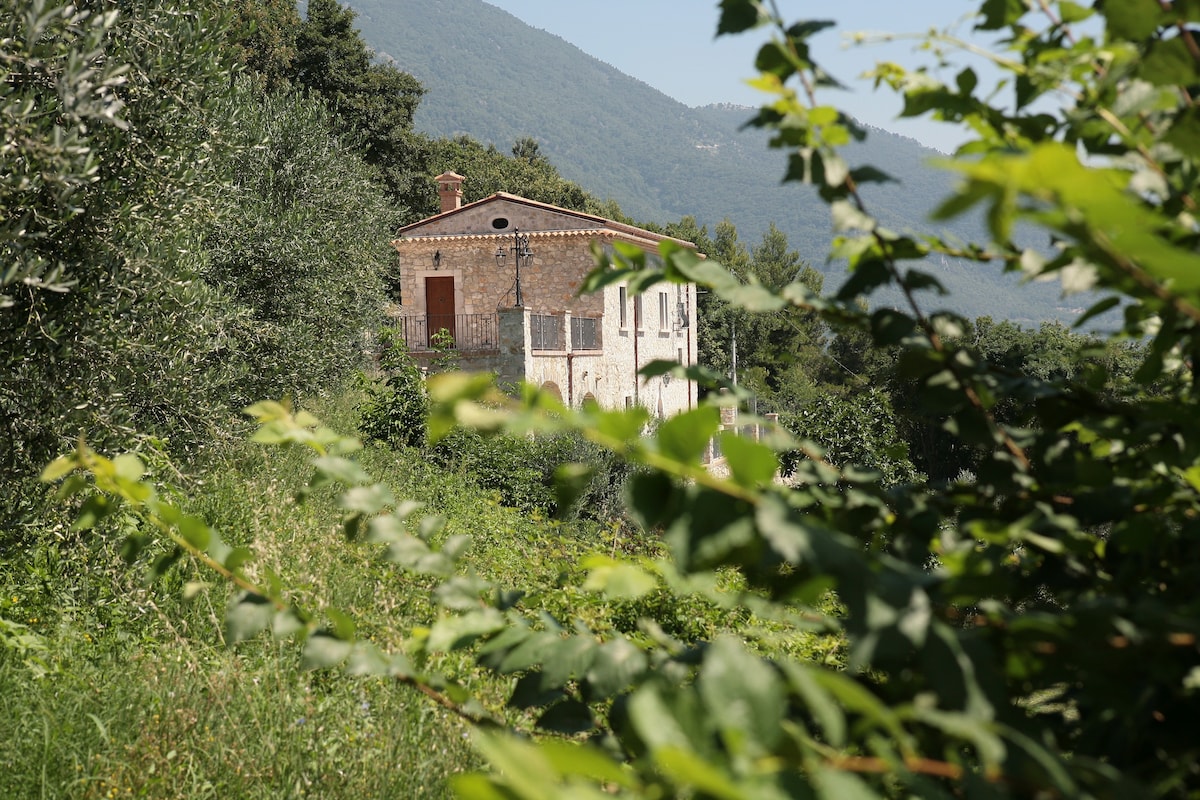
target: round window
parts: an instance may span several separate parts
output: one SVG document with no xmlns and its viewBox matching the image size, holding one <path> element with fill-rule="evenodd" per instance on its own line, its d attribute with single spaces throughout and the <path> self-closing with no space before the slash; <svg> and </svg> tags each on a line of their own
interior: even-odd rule
<svg viewBox="0 0 1200 800">
<path fill-rule="evenodd" d="M 509 220 L 504 217 L 497 217 L 492 220 L 491 224 L 494 230 L 503 230 L 509 227 Z"/>
</svg>

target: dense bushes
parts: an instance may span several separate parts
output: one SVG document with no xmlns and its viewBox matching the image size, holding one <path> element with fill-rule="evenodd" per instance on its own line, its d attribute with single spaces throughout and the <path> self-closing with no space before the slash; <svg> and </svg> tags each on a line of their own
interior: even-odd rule
<svg viewBox="0 0 1200 800">
<path fill-rule="evenodd" d="M 632 468 L 611 453 L 572 433 L 528 436 L 485 436 L 474 430 L 458 428 L 432 446 L 429 454 L 447 469 L 461 471 L 480 487 L 494 493 L 500 503 L 527 513 L 564 516 L 580 516 L 603 521 L 622 517 L 622 489 Z M 570 505 L 564 506 L 556 489 L 558 470 L 563 464 L 583 464 L 591 471 L 581 492 Z"/>
<path fill-rule="evenodd" d="M 365 396 L 359 407 L 359 431 L 366 440 L 382 442 L 392 447 L 422 448 L 433 462 L 466 476 L 476 485 L 492 493 L 500 504 L 529 513 L 561 516 L 574 515 L 605 521 L 622 517 L 622 488 L 632 468 L 622 459 L 574 434 L 538 436 L 487 436 L 466 428 L 458 428 L 431 446 L 425 442 L 429 404 L 422 371 L 405 349 L 395 330 L 385 328 L 380 335 L 379 378 L 362 377 L 360 381 Z M 564 504 L 558 472 L 562 464 L 581 464 L 588 470 L 582 485 L 576 486 L 569 501 Z M 438 362 L 445 368 L 446 354 Z"/>
<path fill-rule="evenodd" d="M 150 436 L 177 454 L 192 452 L 233 427 L 238 410 L 262 396 L 298 396 L 332 386 L 362 362 L 366 333 L 383 312 L 385 276 L 393 264 L 387 242 L 399 215 L 389 207 L 374 171 L 333 133 L 324 103 L 284 94 L 264 94 L 260 85 L 236 77 L 233 52 L 221 46 L 231 23 L 224 3 L 197 0 L 181 13 L 174 4 L 147 0 L 101 16 L 55 2 L 38 4 L 39 14 L 9 2 L 0 26 L 6 41 L 20 43 L 7 67 L 25 78 L 0 82 L 0 133 L 19 146 L 5 154 L 0 177 L 0 251 L 7 265 L 0 276 L 0 515 L 7 534 L 34 513 L 39 494 L 30 484 L 39 468 L 83 432 L 96 446 L 129 447 Z"/>
<path fill-rule="evenodd" d="M 824 450 L 824 458 L 838 468 L 850 466 L 877 472 L 882 485 L 889 487 L 916 482 L 918 476 L 908 456 L 906 444 L 898 432 L 893 411 L 887 395 L 882 390 L 873 389 L 846 397 L 829 394 L 814 397 L 799 410 L 781 415 L 780 422 L 800 438 L 813 441 Z M 790 451 L 781 458 L 784 474 L 791 475 L 797 463 L 807 457 L 797 451 Z"/>
</svg>

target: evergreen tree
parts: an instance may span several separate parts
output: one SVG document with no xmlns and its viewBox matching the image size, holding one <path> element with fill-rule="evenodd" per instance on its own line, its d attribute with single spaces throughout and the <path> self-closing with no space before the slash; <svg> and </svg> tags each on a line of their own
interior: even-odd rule
<svg viewBox="0 0 1200 800">
<path fill-rule="evenodd" d="M 290 86 L 297 50 L 297 37 L 302 23 L 293 0 L 239 0 L 230 6 L 235 19 L 230 31 L 230 39 L 243 64 L 255 75 L 264 90 L 273 91 Z"/>
<path fill-rule="evenodd" d="M 292 75 L 295 83 L 324 99 L 340 133 L 362 148 L 366 161 L 378 170 L 392 198 L 411 219 L 420 216 L 414 210 L 422 207 L 429 144 L 426 138 L 413 130 L 413 117 L 424 90 L 415 78 L 391 65 L 374 62 L 371 52 L 354 26 L 355 12 L 338 4 L 337 0 L 312 0 L 308 5 L 307 18 L 298 31 Z"/>
<path fill-rule="evenodd" d="M 497 192 L 508 192 L 534 200 L 585 213 L 601 214 L 602 206 L 579 185 L 563 178 L 552 164 L 540 154 L 536 141 L 527 137 L 514 142 L 511 155 L 502 154 L 494 145 L 486 145 L 468 136 L 464 136 L 432 142 L 428 172 L 434 175 L 450 169 L 465 176 L 464 195 L 465 202 L 474 202 Z M 414 192 L 422 195 L 421 203 L 417 207 L 423 217 L 438 212 L 438 202 L 434 183 L 426 179 Z"/>
</svg>

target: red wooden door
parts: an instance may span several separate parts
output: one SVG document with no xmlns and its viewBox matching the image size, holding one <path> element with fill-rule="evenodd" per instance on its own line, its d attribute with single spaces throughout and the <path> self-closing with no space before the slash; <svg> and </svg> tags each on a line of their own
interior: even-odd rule
<svg viewBox="0 0 1200 800">
<path fill-rule="evenodd" d="M 456 334 L 455 321 L 454 277 L 450 276 L 444 277 L 427 277 L 425 281 L 428 324 L 428 332 L 431 340 L 434 335 L 441 331 L 445 332 L 453 343 Z"/>
</svg>

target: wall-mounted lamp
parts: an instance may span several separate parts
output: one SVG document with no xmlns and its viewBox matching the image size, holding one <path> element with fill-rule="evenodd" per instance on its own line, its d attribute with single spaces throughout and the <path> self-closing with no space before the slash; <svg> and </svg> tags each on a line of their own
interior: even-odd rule
<svg viewBox="0 0 1200 800">
<path fill-rule="evenodd" d="M 440 267 L 442 259 L 442 255 L 439 250 L 435 250 L 434 254 L 432 256 L 432 264 L 434 270 L 438 270 Z"/>
<path fill-rule="evenodd" d="M 521 268 L 532 263 L 534 255 L 529 246 L 528 235 L 521 235 L 515 227 L 513 233 L 514 244 L 508 249 L 513 252 L 516 272 L 515 291 L 515 302 L 514 307 L 524 307 L 521 283 Z M 499 245 L 495 254 L 497 266 L 502 269 L 507 256 L 506 250 L 503 245 Z"/>
<path fill-rule="evenodd" d="M 669 384 L 671 379 L 671 375 L 664 373 L 661 377 L 663 387 L 667 387 Z"/>
</svg>

